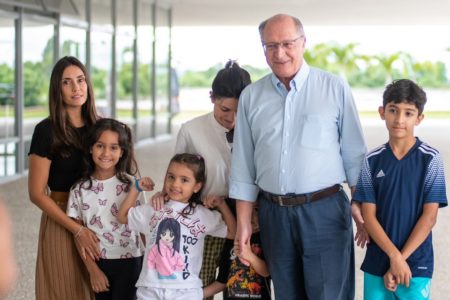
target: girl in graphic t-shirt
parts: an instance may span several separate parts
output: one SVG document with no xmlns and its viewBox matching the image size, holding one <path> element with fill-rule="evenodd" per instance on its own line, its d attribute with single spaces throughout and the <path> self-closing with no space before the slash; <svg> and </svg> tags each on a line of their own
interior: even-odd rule
<svg viewBox="0 0 450 300">
<path fill-rule="evenodd" d="M 183 153 L 175 155 L 170 161 L 164 182 L 164 190 L 169 199 L 160 210 L 156 210 L 148 203 L 135 207 L 135 201 L 141 191 L 153 189 L 152 181 L 146 177 L 141 178 L 131 190 L 119 210 L 118 219 L 121 223 L 128 224 L 129 228 L 140 232 L 146 235 L 146 251 L 144 259 L 147 263 L 143 267 L 137 283 L 137 299 L 184 299 L 188 300 L 203 299 L 202 283 L 199 277 L 199 273 L 202 261 L 204 239 L 206 235 L 221 237 L 233 238 L 235 231 L 235 220 L 229 208 L 224 201 L 218 201 L 214 204 L 218 211 L 212 211 L 200 205 L 200 192 L 206 180 L 204 159 L 200 155 Z"/>
<path fill-rule="evenodd" d="M 137 173 L 137 167 L 134 158 L 132 137 L 131 132 L 127 125 L 112 119 L 101 119 L 94 125 L 87 138 L 87 143 L 90 154 L 86 156 L 87 160 L 83 177 L 71 190 L 66 214 L 82 223 L 94 232 L 100 240 L 100 259 L 95 262 L 89 258 L 84 261 L 89 272 L 91 284 L 95 294 L 96 300 L 111 299 L 136 299 L 136 284 L 142 265 L 142 254 L 140 236 L 129 229 L 127 225 L 120 224 L 117 219 L 118 209 L 128 193 L 135 180 L 132 176 Z M 149 180 L 149 189 L 153 183 Z"/>
</svg>

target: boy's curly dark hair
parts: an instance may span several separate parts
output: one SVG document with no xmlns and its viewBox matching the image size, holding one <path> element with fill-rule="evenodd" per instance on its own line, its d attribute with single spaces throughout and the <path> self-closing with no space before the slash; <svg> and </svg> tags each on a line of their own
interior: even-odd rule
<svg viewBox="0 0 450 300">
<path fill-rule="evenodd" d="M 414 82 L 408 79 L 400 79 L 394 81 L 390 84 L 386 86 L 386 88 L 383 94 L 383 107 L 385 108 L 387 104 L 391 102 L 396 103 L 403 103 L 414 104 L 418 110 L 420 115 L 423 113 L 424 107 L 427 101 L 426 92 Z"/>
</svg>

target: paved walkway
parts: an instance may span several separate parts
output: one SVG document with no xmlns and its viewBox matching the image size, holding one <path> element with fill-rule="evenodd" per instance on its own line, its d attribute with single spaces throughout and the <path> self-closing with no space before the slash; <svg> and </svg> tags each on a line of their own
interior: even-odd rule
<svg viewBox="0 0 450 300">
<path fill-rule="evenodd" d="M 20 270 L 19 280 L 15 289 L 7 300 L 34 300 L 34 274 L 40 210 L 29 202 L 27 191 L 27 177 L 15 181 L 0 185 L 0 194 L 4 196 L 13 219 L 16 250 L 17 258 Z M 450 226 L 450 210 L 446 208 L 441 210 L 434 232 L 435 258 L 435 276 L 433 280 L 431 295 L 433 300 L 442 300 L 449 299 L 450 289 L 448 282 L 450 278 L 450 238 L 447 233 Z M 150 176 L 155 180 L 157 189 L 162 188 L 162 181 L 168 161 L 173 151 L 174 145 L 174 137 L 165 137 L 154 141 L 138 144 L 136 151 L 137 157 L 140 167 L 141 173 Z M 443 120 L 439 121 L 426 119 L 417 129 L 417 135 L 430 144 L 438 148 L 443 154 L 446 163 L 447 187 L 450 187 L 450 139 L 448 133 L 450 129 L 450 120 Z M 363 126 L 369 149 L 387 141 L 387 134 L 382 122 L 375 119 L 363 119 Z M 365 251 L 357 248 L 356 255 L 356 285 L 357 299 L 362 299 L 362 273 L 359 269 Z"/>
</svg>

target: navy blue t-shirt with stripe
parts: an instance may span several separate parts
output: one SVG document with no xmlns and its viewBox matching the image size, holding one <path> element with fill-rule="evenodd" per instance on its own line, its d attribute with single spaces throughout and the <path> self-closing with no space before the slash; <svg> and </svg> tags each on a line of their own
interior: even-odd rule
<svg viewBox="0 0 450 300">
<path fill-rule="evenodd" d="M 424 204 L 431 203 L 439 203 L 440 207 L 447 206 L 447 201 L 443 162 L 440 154 L 436 149 L 421 141 L 417 138 L 415 144 L 401 160 L 397 160 L 388 143 L 373 150 L 367 154 L 362 167 L 353 199 L 360 202 L 376 203 L 376 215 L 377 219 L 392 242 L 401 251 L 423 211 Z M 407 260 L 409 266 L 414 277 L 426 277 L 431 278 L 433 273 L 433 260 L 432 233 L 426 239 L 411 255 Z M 384 276 L 390 266 L 389 257 L 373 242 L 368 244 L 365 258 L 361 267 L 362 271 L 378 276 Z"/>
</svg>

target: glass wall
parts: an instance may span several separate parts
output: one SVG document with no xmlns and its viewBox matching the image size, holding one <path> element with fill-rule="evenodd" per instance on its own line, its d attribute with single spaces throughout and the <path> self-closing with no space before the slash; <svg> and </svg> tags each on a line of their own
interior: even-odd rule
<svg viewBox="0 0 450 300">
<path fill-rule="evenodd" d="M 82 63 L 86 64 L 86 30 L 81 28 L 71 27 L 73 26 L 62 25 L 60 32 L 60 56 L 73 56 L 78 58 Z"/>
<path fill-rule="evenodd" d="M 5 14 L 0 14 L 0 53 L 2 53 L 0 56 L 0 177 L 13 175 L 17 172 L 16 167 L 16 153 L 18 137 L 15 129 L 17 120 L 15 114 L 16 113 L 15 106 L 16 101 L 15 90 L 15 51 L 14 20 L 13 15 Z"/>
<path fill-rule="evenodd" d="M 97 0 L 93 0 L 92 3 L 94 11 L 101 11 L 104 13 L 93 13 L 92 16 L 91 49 L 91 67 L 90 71 L 93 84 L 97 107 L 101 116 L 105 117 L 109 117 L 112 115 L 111 108 L 111 76 L 112 54 L 112 35 L 113 31 L 112 22 L 112 18 L 111 1 Z"/>
<path fill-rule="evenodd" d="M 116 118 L 128 124 L 131 128 L 135 129 L 135 116 L 133 116 L 133 110 L 134 106 L 133 99 L 133 81 L 134 44 L 136 37 L 133 15 L 134 11 L 133 1 L 119 1 L 117 4 L 116 22 L 117 26 L 116 31 L 116 94 L 117 98 L 116 109 Z"/>
<path fill-rule="evenodd" d="M 34 127 L 41 120 L 49 115 L 48 110 L 48 95 L 49 81 L 52 68 L 54 64 L 54 36 L 55 22 L 54 20 L 42 17 L 37 18 L 29 14 L 24 14 L 23 35 L 22 33 L 23 43 L 22 57 L 23 61 L 23 101 L 24 105 L 23 122 L 24 142 L 25 146 L 24 159 L 26 164 L 28 160 L 27 155 Z"/>
<path fill-rule="evenodd" d="M 155 38 L 158 42 L 155 49 L 156 81 L 156 135 L 166 133 L 168 129 L 169 111 L 169 78 L 170 80 L 169 63 L 170 27 L 169 13 L 161 8 L 157 8 L 156 29 L 156 34 Z"/>
<path fill-rule="evenodd" d="M 154 120 L 153 93 L 152 73 L 153 61 L 153 45 L 154 41 L 153 18 L 153 6 L 147 2 L 139 2 L 138 11 L 137 47 L 138 49 L 138 78 L 137 83 L 138 97 L 137 126 L 137 140 L 143 139 L 149 136 L 155 137 L 154 125 L 155 119 Z"/>
<path fill-rule="evenodd" d="M 61 57 L 66 55 L 77 56 L 90 70 L 99 111 L 104 116 L 114 116 L 130 125 L 133 129 L 137 140 L 152 138 L 168 132 L 171 120 L 169 113 L 169 81 L 170 11 L 168 6 L 161 8 L 153 0 L 73 0 L 69 1 L 41 0 L 20 1 L 0 0 L 0 183 L 12 176 L 25 174 L 27 170 L 27 155 L 33 130 L 37 123 L 48 116 L 48 92 L 50 75 L 54 63 Z"/>
</svg>

